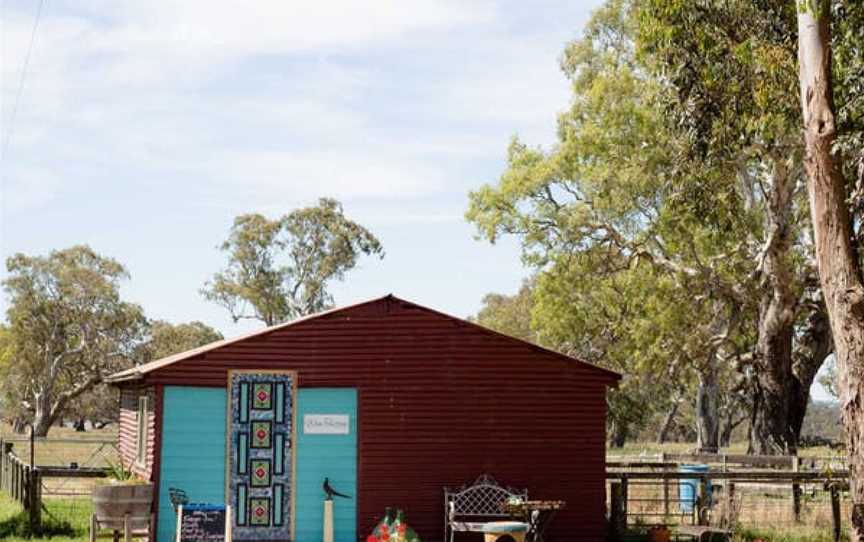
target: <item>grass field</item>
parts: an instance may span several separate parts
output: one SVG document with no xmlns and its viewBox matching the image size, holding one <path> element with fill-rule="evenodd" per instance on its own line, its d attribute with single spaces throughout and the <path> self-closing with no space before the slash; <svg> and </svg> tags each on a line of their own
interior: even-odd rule
<svg viewBox="0 0 864 542">
<path fill-rule="evenodd" d="M 90 512 L 89 500 L 84 499 L 66 500 L 46 500 L 43 512 L 43 533 L 38 537 L 30 538 L 28 518 L 19 504 L 0 493 L 0 540 L 7 542 L 17 542 L 27 540 L 51 540 L 57 542 L 82 542 L 88 539 L 89 522 Z"/>
</svg>

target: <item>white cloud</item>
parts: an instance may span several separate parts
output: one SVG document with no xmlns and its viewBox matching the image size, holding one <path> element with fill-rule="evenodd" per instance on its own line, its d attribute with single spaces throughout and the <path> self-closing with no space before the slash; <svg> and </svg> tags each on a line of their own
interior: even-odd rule
<svg viewBox="0 0 864 542">
<path fill-rule="evenodd" d="M 412 32 L 438 27 L 466 24 L 480 24 L 495 16 L 494 10 L 486 2 L 462 2 L 450 0 L 413 0 L 409 2 L 393 0 L 307 2 L 272 0 L 252 3 L 238 0 L 164 0 L 157 2 L 102 2 L 98 11 L 98 18 L 111 21 L 106 32 L 102 32 L 94 43 L 99 50 L 137 54 L 147 50 L 158 55 L 166 53 L 183 57 L 195 56 L 209 58 L 220 55 L 235 56 L 299 52 L 351 46 L 379 41 Z"/>
<path fill-rule="evenodd" d="M 554 113 L 566 104 L 566 85 L 555 64 L 559 43 L 509 35 L 500 5 L 449 0 L 342 2 L 238 2 L 191 0 L 71 3 L 49 2 L 37 39 L 10 155 L 15 167 L 6 170 L 7 192 L 17 192 L 16 212 L 40 206 L 82 185 L 110 182 L 188 183 L 193 191 L 233 203 L 330 194 L 345 198 L 417 199 L 455 187 L 459 198 L 464 197 L 464 184 L 490 180 L 461 177 L 474 161 L 500 158 L 510 134 L 519 130 L 528 140 L 545 142 L 553 132 Z M 3 120 L 7 117 L 33 20 L 30 5 L 7 6 L 2 64 Z M 417 78 L 403 72 L 416 66 Z"/>
<path fill-rule="evenodd" d="M 377 159 L 375 154 L 365 155 L 341 150 L 330 153 L 323 151 L 296 152 L 290 151 L 247 151 L 226 151 L 208 160 L 206 168 L 210 173 L 209 177 L 221 181 L 221 188 L 233 192 L 244 191 L 249 195 L 257 192 L 263 201 L 274 195 L 287 195 L 298 198 L 309 198 L 317 196 L 337 195 L 344 199 L 373 197 L 387 199 L 401 199 L 431 194 L 441 190 L 445 177 L 433 168 L 416 162 L 397 159 L 383 160 Z"/>
</svg>

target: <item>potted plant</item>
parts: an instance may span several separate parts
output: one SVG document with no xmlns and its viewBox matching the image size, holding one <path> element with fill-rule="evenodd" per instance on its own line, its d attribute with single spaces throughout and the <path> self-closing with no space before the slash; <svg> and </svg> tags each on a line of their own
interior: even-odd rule
<svg viewBox="0 0 864 542">
<path fill-rule="evenodd" d="M 124 467 L 121 462 L 115 465 L 109 463 L 108 476 L 94 487 L 91 494 L 95 518 L 101 528 L 119 530 L 123 529 L 124 518 L 127 516 L 139 523 L 149 521 L 154 491 L 154 484 L 140 478 L 132 472 Z"/>
</svg>

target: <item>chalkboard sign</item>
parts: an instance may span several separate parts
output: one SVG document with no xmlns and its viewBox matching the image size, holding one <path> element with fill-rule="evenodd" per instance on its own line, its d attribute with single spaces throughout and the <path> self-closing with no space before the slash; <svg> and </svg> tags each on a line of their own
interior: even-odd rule
<svg viewBox="0 0 864 542">
<path fill-rule="evenodd" d="M 178 507 L 178 519 L 177 542 L 230 542 L 230 523 L 225 521 L 230 515 L 225 505 L 205 504 L 188 504 Z"/>
</svg>

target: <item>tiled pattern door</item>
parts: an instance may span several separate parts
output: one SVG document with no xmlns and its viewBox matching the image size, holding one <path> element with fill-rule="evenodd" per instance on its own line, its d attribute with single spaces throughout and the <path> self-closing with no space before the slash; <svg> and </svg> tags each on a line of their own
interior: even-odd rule
<svg viewBox="0 0 864 542">
<path fill-rule="evenodd" d="M 230 371 L 228 385 L 230 394 L 228 424 L 227 501 L 232 504 L 233 526 L 233 539 L 239 541 L 293 541 L 294 445 L 294 418 L 296 387 L 296 372 Z"/>
</svg>

